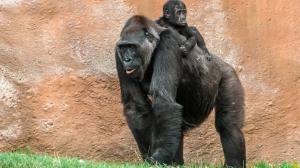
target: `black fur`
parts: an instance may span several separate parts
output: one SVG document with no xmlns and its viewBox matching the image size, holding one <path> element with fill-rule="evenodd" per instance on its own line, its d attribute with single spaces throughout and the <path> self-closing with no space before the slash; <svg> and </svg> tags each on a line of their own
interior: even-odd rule
<svg viewBox="0 0 300 168">
<path fill-rule="evenodd" d="M 204 56 L 208 54 L 199 47 L 195 47 L 187 58 L 182 58 L 179 51 L 179 44 L 185 38 L 172 29 L 161 30 L 151 21 L 141 16 L 133 16 L 127 23 L 123 30 L 129 30 L 128 27 L 141 23 L 142 19 L 144 25 L 143 29 L 151 29 L 155 31 L 159 34 L 159 38 L 156 43 L 150 43 L 155 49 L 150 56 L 142 53 L 150 48 L 142 48 L 150 44 L 147 39 L 139 39 L 141 50 L 137 50 L 139 56 L 144 60 L 150 60 L 149 64 L 145 70 L 142 78 L 126 74 L 124 67 L 122 53 L 118 52 L 119 46 L 117 46 L 116 58 L 117 68 L 121 88 L 122 100 L 124 107 L 124 112 L 129 126 L 135 138 L 143 158 L 154 163 L 177 164 L 183 164 L 183 136 L 184 130 L 200 125 L 208 116 L 214 107 L 216 114 L 216 128 L 220 135 L 225 157 L 225 164 L 229 166 L 242 167 L 246 167 L 246 152 L 243 134 L 241 130 L 244 120 L 244 92 L 236 73 L 232 67 L 216 56 L 212 55 L 212 60 L 208 61 Z M 140 32 L 137 27 L 136 31 L 126 31 L 133 36 L 121 37 L 121 41 L 129 41 L 135 37 L 140 38 Z"/>
<path fill-rule="evenodd" d="M 188 54 L 194 47 L 196 44 L 204 51 L 208 53 L 210 53 L 209 52 L 206 46 L 204 39 L 201 34 L 197 29 L 197 28 L 192 26 L 188 26 L 188 24 L 182 25 L 178 24 L 176 18 L 175 6 L 181 8 L 181 10 L 182 10 L 186 11 L 186 7 L 184 3 L 180 0 L 170 0 L 164 4 L 163 11 L 164 15 L 157 20 L 156 22 L 161 26 L 169 28 L 170 27 L 174 29 L 179 33 L 184 36 L 187 40 L 181 44 L 184 46 L 185 52 L 184 50 L 184 54 Z M 206 55 L 209 56 L 206 58 L 211 59 L 210 55 Z M 168 13 L 168 16 L 166 16 L 166 13 Z M 187 15 L 183 16 L 186 17 L 186 16 Z"/>
</svg>

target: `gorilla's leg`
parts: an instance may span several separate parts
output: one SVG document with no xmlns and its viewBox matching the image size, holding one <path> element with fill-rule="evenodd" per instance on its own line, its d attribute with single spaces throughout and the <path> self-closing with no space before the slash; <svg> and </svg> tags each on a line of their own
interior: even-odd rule
<svg viewBox="0 0 300 168">
<path fill-rule="evenodd" d="M 234 71 L 228 70 L 224 75 L 221 82 L 219 93 L 217 98 L 216 107 L 216 117 L 215 122 L 216 128 L 220 136 L 224 153 L 225 159 L 225 165 L 227 166 L 240 167 L 238 168 L 246 167 L 246 155 L 245 142 L 243 134 L 241 130 L 244 120 L 244 98 L 243 89 L 238 78 L 237 77 Z"/>
<path fill-rule="evenodd" d="M 182 135 L 181 140 L 179 145 L 175 156 L 173 160 L 173 164 L 176 165 L 182 165 L 184 164 L 183 153 L 183 132 Z"/>
<path fill-rule="evenodd" d="M 150 155 L 151 140 L 153 116 L 151 112 L 151 106 L 149 105 L 145 105 L 129 103 L 125 107 L 125 115 L 130 129 L 137 143 L 139 149 L 144 160 Z"/>
<path fill-rule="evenodd" d="M 176 154 L 178 147 L 180 144 L 182 133 L 182 106 L 176 102 L 176 98 L 177 90 L 182 74 L 181 60 L 181 56 L 178 55 L 179 49 L 175 47 L 179 40 L 174 38 L 175 36 L 166 31 L 160 34 L 161 37 L 160 44 L 163 47 L 156 50 L 160 52 L 156 52 L 153 68 L 153 72 L 150 87 L 150 92 L 153 97 L 153 109 L 154 121 L 153 140 L 152 144 L 153 146 L 152 150 L 153 150 L 151 158 L 159 163 L 171 164 Z"/>
<path fill-rule="evenodd" d="M 155 122 L 154 126 L 152 150 L 152 159 L 156 162 L 162 164 L 162 163 L 171 165 L 174 157 L 175 157 L 179 144 L 180 146 L 182 121 L 181 112 L 181 108 L 182 108 L 179 104 L 175 103 L 162 103 L 160 100 L 160 103 L 154 105 L 153 112 L 154 110 L 154 124 Z"/>
</svg>

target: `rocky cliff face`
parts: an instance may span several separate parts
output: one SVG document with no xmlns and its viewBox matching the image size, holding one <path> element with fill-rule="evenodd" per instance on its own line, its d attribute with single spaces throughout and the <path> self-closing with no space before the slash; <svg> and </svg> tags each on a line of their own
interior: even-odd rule
<svg viewBox="0 0 300 168">
<path fill-rule="evenodd" d="M 9 151 L 28 146 L 34 151 L 73 156 L 89 159 L 115 161 L 138 161 L 138 150 L 123 118 L 119 95 L 119 89 L 115 71 L 114 56 L 114 45 L 118 38 L 121 29 L 127 19 L 134 14 L 143 14 L 153 19 L 161 15 L 163 0 L 148 0 L 144 1 L 132 0 L 71 0 L 67 1 L 53 0 L 1 0 L 0 5 L 0 151 Z M 202 33 L 211 52 L 218 55 L 235 67 L 238 72 L 246 91 L 246 121 L 244 131 L 246 135 L 248 159 L 252 161 L 260 160 L 279 161 L 300 161 L 300 56 L 300 1 L 268 0 L 255 1 L 239 0 L 186 0 L 190 25 L 195 25 Z M 212 162 L 222 159 L 222 151 L 218 136 L 215 131 L 212 116 L 202 126 L 188 133 L 185 142 L 185 159 L 189 162 L 198 162 L 202 160 Z"/>
</svg>

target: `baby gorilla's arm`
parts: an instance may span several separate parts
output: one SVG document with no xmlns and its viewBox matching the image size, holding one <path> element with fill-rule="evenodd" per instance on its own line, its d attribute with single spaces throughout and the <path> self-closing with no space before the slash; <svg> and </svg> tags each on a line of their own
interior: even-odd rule
<svg viewBox="0 0 300 168">
<path fill-rule="evenodd" d="M 191 26 L 191 27 L 186 26 L 186 27 L 181 30 L 180 29 L 180 33 L 186 37 L 187 39 L 180 47 L 180 49 L 185 57 L 186 56 L 187 56 L 194 47 L 196 43 L 204 52 L 208 53 L 207 55 L 207 59 L 210 60 L 211 60 L 211 57 L 205 43 L 203 38 L 199 31 L 198 31 L 196 27 Z"/>
<path fill-rule="evenodd" d="M 188 32 L 189 36 L 191 36 L 195 37 L 196 41 L 197 41 L 197 45 L 203 50 L 208 53 L 210 52 L 207 50 L 205 42 L 203 37 L 197 29 L 196 27 L 192 26 L 190 27 L 188 27 Z"/>
</svg>

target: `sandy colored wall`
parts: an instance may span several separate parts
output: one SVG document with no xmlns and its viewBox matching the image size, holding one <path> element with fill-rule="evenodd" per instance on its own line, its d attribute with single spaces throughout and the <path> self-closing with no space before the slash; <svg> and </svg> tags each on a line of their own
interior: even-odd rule
<svg viewBox="0 0 300 168">
<path fill-rule="evenodd" d="M 114 45 L 118 38 L 120 30 L 127 19 L 134 14 L 143 14 L 153 19 L 160 17 L 163 0 L 71 0 L 67 1 L 53 0 L 1 0 L 0 5 L 0 151 L 9 151 L 28 146 L 34 151 L 73 156 L 89 159 L 113 161 L 138 161 L 136 146 L 124 120 L 120 103 L 118 82 L 116 78 L 114 59 Z M 234 66 L 238 72 L 246 91 L 246 121 L 244 130 L 247 143 L 247 158 L 252 161 L 262 160 L 277 161 L 300 161 L 300 18 L 300 0 L 265 0 L 257 1 L 239 0 L 186 0 L 190 25 L 196 25 L 203 35 L 209 50 Z M 189 132 L 185 140 L 185 159 L 190 162 L 208 161 L 212 162 L 219 161 L 223 156 L 219 140 L 213 125 L 213 115 L 201 127 Z"/>
</svg>

